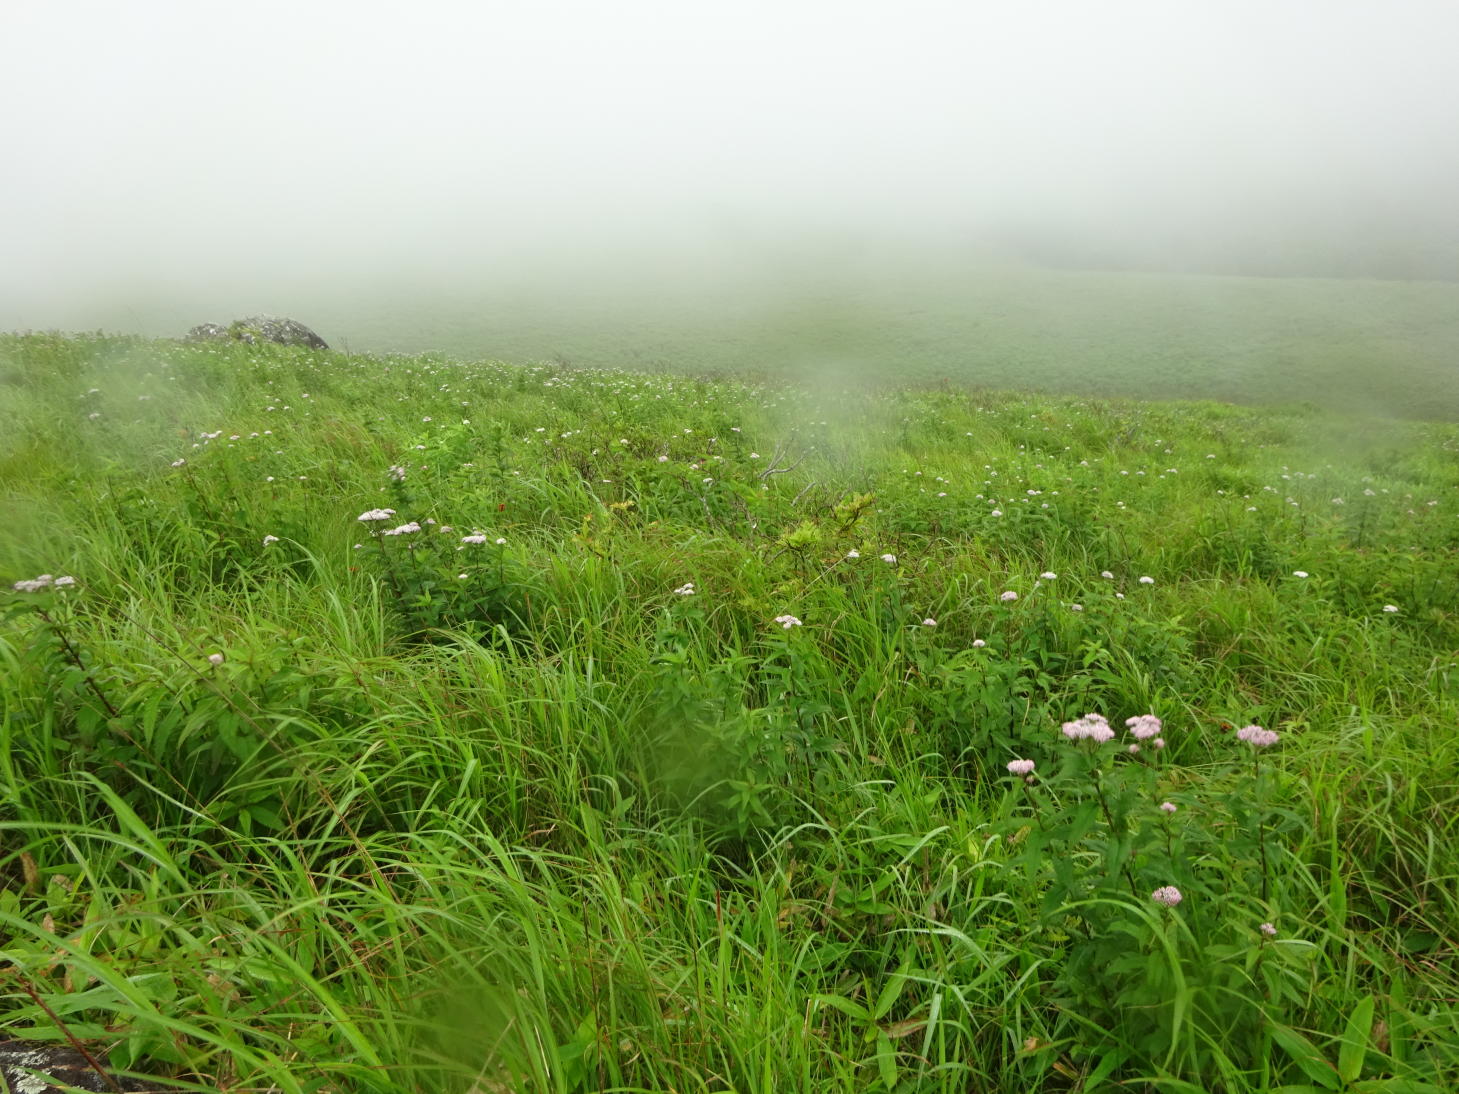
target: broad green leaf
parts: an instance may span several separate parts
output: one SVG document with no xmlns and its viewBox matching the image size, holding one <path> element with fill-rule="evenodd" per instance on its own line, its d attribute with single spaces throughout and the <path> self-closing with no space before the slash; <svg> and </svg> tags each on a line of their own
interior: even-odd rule
<svg viewBox="0 0 1459 1094">
<path fill-rule="evenodd" d="M 1339 1054 L 1338 1074 L 1343 1084 L 1351 1084 L 1360 1077 L 1369 1042 L 1374 1015 L 1374 999 L 1371 995 L 1364 998 L 1354 1009 L 1347 1023 Z"/>
<path fill-rule="evenodd" d="M 1340 1090 L 1341 1083 L 1336 1070 L 1310 1041 L 1294 1030 L 1281 1026 L 1272 1026 L 1271 1033 L 1274 1041 L 1278 1043 L 1309 1078 L 1327 1090 Z"/>
</svg>

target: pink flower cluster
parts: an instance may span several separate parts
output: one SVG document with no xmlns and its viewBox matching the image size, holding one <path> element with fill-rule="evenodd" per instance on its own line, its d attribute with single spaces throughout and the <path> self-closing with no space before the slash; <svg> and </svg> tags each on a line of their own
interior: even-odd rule
<svg viewBox="0 0 1459 1094">
<path fill-rule="evenodd" d="M 1115 732 L 1101 714 L 1088 713 L 1083 718 L 1062 724 L 1062 734 L 1071 741 L 1084 740 L 1093 740 L 1100 745 L 1114 738 Z"/>
<path fill-rule="evenodd" d="M 1024 759 L 1017 759 L 1007 763 L 1007 770 L 1012 774 L 1018 776 L 1026 776 L 1032 773 L 1035 768 L 1035 761 Z"/>
<path fill-rule="evenodd" d="M 1237 738 L 1251 745 L 1255 748 L 1261 748 L 1268 747 L 1277 743 L 1279 739 L 1278 733 L 1255 725 L 1249 725 L 1237 731 Z"/>
<path fill-rule="evenodd" d="M 1164 886 L 1152 892 L 1151 897 L 1155 902 L 1168 907 L 1174 907 L 1181 903 L 1183 897 L 1179 889 L 1173 886 Z"/>
<path fill-rule="evenodd" d="M 1125 723 L 1133 737 L 1140 741 L 1160 735 L 1162 724 L 1160 719 L 1152 714 L 1146 714 L 1127 719 Z"/>
</svg>

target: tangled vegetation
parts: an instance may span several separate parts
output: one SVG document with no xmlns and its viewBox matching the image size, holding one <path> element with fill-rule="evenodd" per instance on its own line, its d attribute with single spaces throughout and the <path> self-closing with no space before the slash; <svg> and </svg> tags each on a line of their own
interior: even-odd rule
<svg viewBox="0 0 1459 1094">
<path fill-rule="evenodd" d="M 296 348 L 33 335 L 0 338 L 0 600 L 0 1018 L 15 1037 L 94 1043 L 111 1068 L 209 1091 L 1242 1091 L 1442 1092 L 1459 1086 L 1459 881 L 1454 844 L 1459 813 L 1459 427 L 1289 409 L 1024 396 L 968 390 L 812 391 L 749 382 L 317 352 Z"/>
</svg>

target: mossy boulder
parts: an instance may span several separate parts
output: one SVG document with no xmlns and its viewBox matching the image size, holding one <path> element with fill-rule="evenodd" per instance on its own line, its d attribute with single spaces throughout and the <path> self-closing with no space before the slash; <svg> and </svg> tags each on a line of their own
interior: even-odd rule
<svg viewBox="0 0 1459 1094">
<path fill-rule="evenodd" d="M 253 344 L 265 341 L 283 345 L 302 346 L 317 349 L 329 349 L 328 345 L 317 333 L 296 320 L 266 316 L 254 316 L 234 321 L 226 327 L 211 323 L 203 323 L 188 331 L 184 341 L 195 342 L 230 340 Z"/>
</svg>

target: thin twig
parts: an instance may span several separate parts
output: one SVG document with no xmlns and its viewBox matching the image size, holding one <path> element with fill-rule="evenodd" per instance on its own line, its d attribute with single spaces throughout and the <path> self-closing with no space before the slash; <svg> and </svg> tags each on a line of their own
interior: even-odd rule
<svg viewBox="0 0 1459 1094">
<path fill-rule="evenodd" d="M 26 977 L 18 970 L 12 969 L 11 974 L 34 1003 L 41 1008 L 65 1037 L 73 1049 L 85 1059 L 90 1067 L 103 1079 L 115 1094 L 125 1094 L 122 1087 L 115 1081 L 86 1047 L 71 1032 L 64 1022 L 49 1006 L 35 990 Z"/>
</svg>

